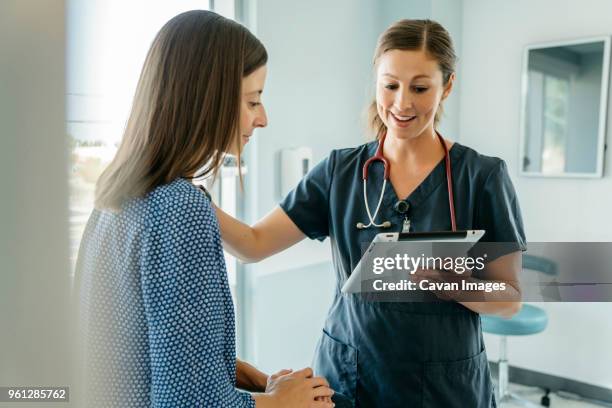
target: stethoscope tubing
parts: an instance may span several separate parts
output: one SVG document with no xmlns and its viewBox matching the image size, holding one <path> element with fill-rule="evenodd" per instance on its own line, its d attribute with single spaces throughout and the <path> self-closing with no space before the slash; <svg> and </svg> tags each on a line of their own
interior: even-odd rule
<svg viewBox="0 0 612 408">
<path fill-rule="evenodd" d="M 383 151 L 386 133 L 383 133 L 380 138 L 376 153 L 364 163 L 362 171 L 364 201 L 368 217 L 370 222 L 366 225 L 360 222 L 356 225 L 358 229 L 365 229 L 372 226 L 382 228 L 387 228 L 392 225 L 388 220 L 378 224 L 374 221 L 377 216 L 381 206 L 390 172 L 390 164 L 384 156 Z M 368 170 L 371 164 L 377 161 L 382 162 L 384 170 L 383 183 L 380 196 L 375 210 L 373 216 L 370 210 L 367 195 L 367 188 Z M 439 132 L 435 131 L 437 136 L 443 147 L 445 152 L 445 167 L 450 213 L 452 231 L 457 231 L 454 200 L 451 163 L 449 151 L 443 138 Z"/>
</svg>

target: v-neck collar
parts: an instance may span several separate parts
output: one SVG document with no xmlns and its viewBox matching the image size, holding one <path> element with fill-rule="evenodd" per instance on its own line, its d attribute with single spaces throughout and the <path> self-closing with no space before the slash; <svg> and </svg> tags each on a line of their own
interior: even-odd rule
<svg viewBox="0 0 612 408">
<path fill-rule="evenodd" d="M 408 197 L 399 198 L 396 193 L 389 179 L 385 190 L 383 200 L 384 206 L 393 207 L 398 201 L 403 200 L 409 203 L 411 207 L 416 207 L 426 199 L 442 182 L 446 183 L 445 158 L 443 157 L 419 185 L 412 191 Z M 466 148 L 458 142 L 454 142 L 449 151 L 452 175 L 456 174 L 460 164 L 460 160 L 465 152 Z M 377 143 L 373 143 L 372 155 L 376 149 Z M 382 178 L 382 171 L 380 175 Z"/>
</svg>

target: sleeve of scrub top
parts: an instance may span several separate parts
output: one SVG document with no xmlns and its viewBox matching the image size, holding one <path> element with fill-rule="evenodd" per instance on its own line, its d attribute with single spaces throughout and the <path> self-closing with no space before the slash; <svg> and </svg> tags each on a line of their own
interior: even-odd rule
<svg viewBox="0 0 612 408">
<path fill-rule="evenodd" d="M 235 388 L 235 363 L 233 329 L 235 323 L 226 310 L 229 291 L 226 280 L 224 262 L 214 211 L 210 205 L 199 208 L 196 203 L 178 200 L 171 205 L 163 206 L 156 212 L 148 238 L 142 282 L 142 290 L 148 327 L 151 370 L 151 405 L 157 407 L 256 407 L 252 396 Z M 229 359 L 227 349 L 233 355 Z"/>
<path fill-rule="evenodd" d="M 330 189 L 334 165 L 334 151 L 329 156 L 314 167 L 285 198 L 279 205 L 299 229 L 307 236 L 311 239 L 316 239 L 323 241 L 329 234 L 329 203 Z"/>
<path fill-rule="evenodd" d="M 504 161 L 500 160 L 486 178 L 480 199 L 476 216 L 477 228 L 487 231 L 480 242 L 493 242 L 498 244 L 487 245 L 488 262 L 507 253 L 526 250 L 526 242 L 521 212 L 517 196 Z"/>
</svg>

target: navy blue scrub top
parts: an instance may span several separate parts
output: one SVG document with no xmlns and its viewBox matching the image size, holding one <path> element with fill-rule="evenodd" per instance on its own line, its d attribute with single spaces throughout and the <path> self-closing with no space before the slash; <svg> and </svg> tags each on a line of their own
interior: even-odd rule
<svg viewBox="0 0 612 408">
<path fill-rule="evenodd" d="M 446 406 L 495 407 L 479 316 L 456 302 L 416 303 L 367 303 L 353 295 L 341 294 L 340 288 L 361 258 L 362 245 L 370 243 L 378 232 L 400 232 L 405 215 L 394 211 L 394 204 L 401 198 L 409 203 L 407 215 L 411 222 L 410 232 L 451 231 L 451 223 L 444 160 L 440 162 L 419 186 L 407 197 L 397 197 L 392 185 L 388 183 L 376 222 L 391 221 L 392 228 L 356 229 L 357 222 L 369 223 L 363 199 L 362 167 L 366 160 L 374 155 L 378 142 L 372 142 L 355 148 L 335 150 L 308 173 L 280 205 L 297 227 L 309 238 L 323 240 L 330 236 L 334 267 L 337 278 L 336 293 L 313 362 L 315 372 L 326 377 L 339 396 L 346 396 L 347 406 Z M 486 156 L 456 142 L 449 151 L 452 169 L 457 230 L 482 229 L 487 230 L 480 242 L 503 242 L 507 253 L 527 249 L 519 205 L 504 160 Z M 381 193 L 384 168 L 379 161 L 370 166 L 367 191 L 370 208 L 374 209 Z"/>
</svg>

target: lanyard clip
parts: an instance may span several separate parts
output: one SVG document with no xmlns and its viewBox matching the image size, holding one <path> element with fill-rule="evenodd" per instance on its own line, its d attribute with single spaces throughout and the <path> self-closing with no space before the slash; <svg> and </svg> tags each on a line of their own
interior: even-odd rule
<svg viewBox="0 0 612 408">
<path fill-rule="evenodd" d="M 402 229 L 402 233 L 407 233 L 410 231 L 410 227 L 411 223 L 407 216 L 406 216 L 403 222 Z"/>
</svg>

